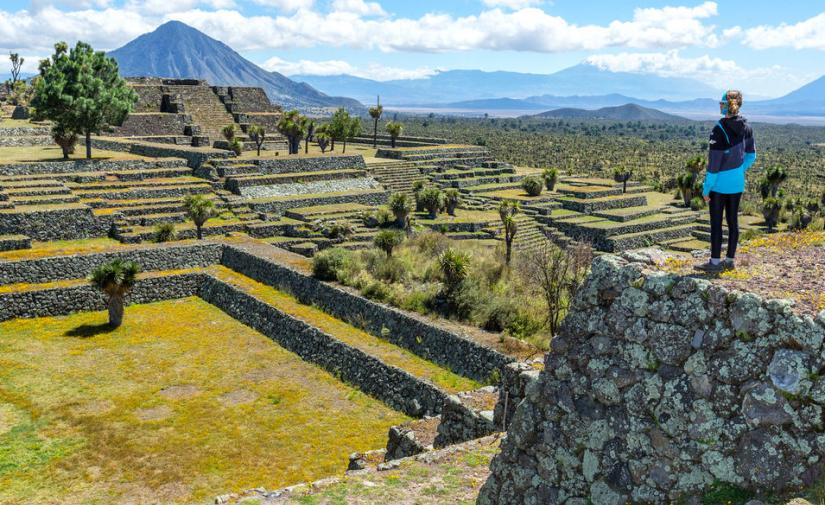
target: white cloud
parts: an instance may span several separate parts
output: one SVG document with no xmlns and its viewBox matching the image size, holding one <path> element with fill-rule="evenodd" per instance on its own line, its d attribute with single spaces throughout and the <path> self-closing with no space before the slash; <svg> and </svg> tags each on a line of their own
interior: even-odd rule
<svg viewBox="0 0 825 505">
<path fill-rule="evenodd" d="M 435 74 L 437 70 L 423 67 L 415 69 L 407 69 L 392 67 L 388 67 L 374 63 L 369 64 L 366 68 L 358 68 L 343 60 L 332 60 L 320 61 L 302 60 L 295 62 L 286 61 L 278 57 L 273 57 L 262 63 L 261 67 L 267 70 L 280 72 L 285 75 L 317 75 L 321 76 L 340 75 L 344 74 L 379 81 L 385 81 L 397 79 L 415 79 L 428 77 Z"/>
<path fill-rule="evenodd" d="M 777 26 L 771 26 L 763 25 L 745 30 L 744 43 L 755 49 L 765 49 L 781 47 L 792 47 L 796 49 L 814 49 L 825 50 L 825 12 L 795 24 L 783 23 Z"/>
<path fill-rule="evenodd" d="M 376 16 L 386 16 L 387 14 L 378 2 L 366 2 L 363 0 L 332 0 L 331 8 L 334 13 L 345 13 L 359 17 Z"/>
<path fill-rule="evenodd" d="M 684 77 L 691 77 L 708 76 L 716 74 L 728 74 L 743 70 L 732 60 L 726 60 L 708 55 L 692 58 L 683 58 L 677 50 L 660 53 L 626 53 L 594 55 L 587 58 L 585 62 L 604 70 L 615 72 L 624 72 L 654 74 L 667 77 L 679 76 Z"/>
<path fill-rule="evenodd" d="M 233 9 L 203 10 L 200 5 L 222 5 L 231 0 L 128 0 L 124 7 L 99 10 L 62 11 L 52 7 L 43 8 L 35 14 L 27 11 L 11 12 L 0 10 L 0 47 L 44 48 L 58 40 L 87 40 L 96 47 L 112 49 L 142 33 L 150 31 L 162 21 L 176 19 L 187 23 L 239 50 L 266 49 L 284 49 L 322 45 L 391 51 L 444 52 L 480 49 L 530 51 L 547 53 L 580 50 L 598 50 L 611 47 L 640 48 L 675 48 L 698 45 L 713 46 L 719 42 L 715 27 L 705 24 L 704 20 L 717 14 L 717 3 L 706 2 L 695 7 L 667 7 L 659 9 L 636 9 L 631 20 L 612 22 L 606 25 L 577 25 L 532 6 L 513 11 L 496 8 L 473 15 L 454 17 L 448 14 L 428 13 L 416 19 L 387 17 L 378 3 L 361 0 L 334 0 L 328 13 L 309 8 L 313 4 L 296 0 L 257 0 L 280 8 L 290 14 L 247 16 Z"/>
<path fill-rule="evenodd" d="M 308 9 L 312 8 L 314 4 L 314 0 L 252 0 L 256 4 L 268 7 L 272 7 L 278 10 L 289 13 L 302 9 Z"/>
<path fill-rule="evenodd" d="M 541 0 L 483 0 L 483 4 L 489 7 L 505 7 L 512 10 L 516 10 L 528 7 L 539 5 L 544 2 Z"/>
</svg>

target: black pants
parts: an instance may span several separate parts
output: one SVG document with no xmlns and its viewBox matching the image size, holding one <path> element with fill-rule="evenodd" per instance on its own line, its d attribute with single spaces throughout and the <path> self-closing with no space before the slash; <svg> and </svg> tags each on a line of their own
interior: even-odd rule
<svg viewBox="0 0 825 505">
<path fill-rule="evenodd" d="M 709 205 L 711 229 L 711 258 L 721 258 L 721 253 L 723 237 L 723 214 L 726 219 L 728 228 L 728 244 L 726 256 L 733 259 L 735 255 L 739 237 L 738 216 L 739 207 L 742 193 L 730 194 L 723 194 L 715 192 L 710 192 L 710 200 Z"/>
</svg>

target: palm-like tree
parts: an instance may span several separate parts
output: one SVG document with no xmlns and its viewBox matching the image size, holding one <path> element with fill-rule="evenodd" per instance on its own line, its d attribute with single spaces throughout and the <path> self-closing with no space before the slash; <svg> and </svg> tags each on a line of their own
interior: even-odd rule
<svg viewBox="0 0 825 505">
<path fill-rule="evenodd" d="M 395 216 L 397 226 L 402 229 L 407 229 L 409 222 L 409 215 L 413 209 L 409 198 L 406 193 L 398 192 L 393 194 L 389 197 L 388 206 Z"/>
<path fill-rule="evenodd" d="M 188 195 L 184 201 L 187 216 L 192 220 L 196 227 L 197 233 L 197 239 L 203 239 L 202 228 L 206 221 L 215 215 L 215 205 L 213 201 L 202 195 Z"/>
<path fill-rule="evenodd" d="M 301 141 L 307 133 L 308 127 L 308 119 L 296 110 L 292 110 L 283 114 L 277 125 L 277 130 L 288 139 L 289 154 L 298 154 Z"/>
<path fill-rule="evenodd" d="M 505 262 L 508 267 L 511 261 L 512 244 L 515 236 L 518 230 L 518 225 L 514 217 L 520 212 L 520 205 L 517 201 L 503 200 L 499 207 L 499 213 L 503 226 L 505 234 L 505 243 L 506 249 Z"/>
<path fill-rule="evenodd" d="M 257 150 L 257 156 L 260 156 L 262 146 L 265 141 L 266 136 L 265 127 L 258 125 L 251 125 L 247 130 L 247 134 L 252 141 L 256 144 Z"/>
<path fill-rule="evenodd" d="M 378 96 L 376 107 L 369 107 L 369 114 L 374 122 L 374 137 L 373 148 L 377 148 L 377 135 L 378 123 L 383 113 L 383 106 L 380 105 L 380 96 Z"/>
<path fill-rule="evenodd" d="M 391 147 L 394 148 L 396 147 L 396 140 L 400 135 L 403 129 L 402 123 L 391 121 L 386 125 L 386 129 L 389 134 L 391 138 Z"/>
<path fill-rule="evenodd" d="M 122 323 L 124 311 L 124 297 L 134 285 L 140 269 L 136 263 L 117 258 L 107 264 L 100 265 L 92 271 L 89 277 L 90 283 L 108 296 L 107 304 L 110 328 L 118 328 Z"/>
</svg>

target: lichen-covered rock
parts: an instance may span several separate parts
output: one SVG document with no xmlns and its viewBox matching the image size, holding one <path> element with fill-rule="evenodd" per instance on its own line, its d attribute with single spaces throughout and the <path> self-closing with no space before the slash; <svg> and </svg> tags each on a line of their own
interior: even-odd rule
<svg viewBox="0 0 825 505">
<path fill-rule="evenodd" d="M 658 260 L 647 252 L 597 258 L 545 360 L 545 368 L 528 388 L 509 425 L 508 434 L 491 466 L 492 474 L 479 493 L 479 504 L 565 503 L 574 504 L 664 503 L 678 501 L 694 503 L 715 480 L 757 490 L 785 491 L 798 488 L 815 478 L 825 456 L 825 428 L 822 417 L 825 397 L 825 356 L 821 355 L 825 334 L 825 313 L 816 318 L 795 316 L 787 301 L 768 301 L 749 293 L 733 292 L 702 279 L 682 278 L 645 269 Z"/>
</svg>

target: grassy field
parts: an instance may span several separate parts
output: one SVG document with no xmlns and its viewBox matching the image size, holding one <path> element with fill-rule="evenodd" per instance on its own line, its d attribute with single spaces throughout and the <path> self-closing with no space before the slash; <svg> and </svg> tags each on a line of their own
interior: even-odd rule
<svg viewBox="0 0 825 505">
<path fill-rule="evenodd" d="M 0 150 L 0 163 L 30 162 L 47 161 L 61 161 L 63 158 L 61 149 L 58 145 L 48 146 L 26 146 L 4 147 Z M 128 153 L 115 151 L 109 151 L 98 149 L 92 149 L 92 156 L 94 160 L 122 160 L 145 159 L 144 157 Z M 70 155 L 71 160 L 85 159 L 85 147 L 83 143 L 78 143 L 74 154 Z"/>
<path fill-rule="evenodd" d="M 0 503 L 207 503 L 216 494 L 262 486 L 272 488 L 343 472 L 350 452 L 383 447 L 388 427 L 408 419 L 290 353 L 201 300 L 189 299 L 127 307 L 124 326 L 113 332 L 104 332 L 105 313 L 92 313 L 0 323 Z"/>
<path fill-rule="evenodd" d="M 324 156 L 339 155 L 361 155 L 365 157 L 374 157 L 376 150 L 370 146 L 362 144 L 347 144 L 346 152 L 342 153 L 343 144 L 337 141 L 335 151 L 326 150 Z M 314 157 L 322 155 L 321 150 L 315 142 L 310 142 L 308 154 L 304 154 L 304 144 L 302 141 L 301 149 L 297 155 L 288 155 L 286 150 L 279 151 L 277 156 L 271 151 L 262 150 L 260 158 L 285 158 Z M 257 152 L 255 149 L 248 149 L 241 153 L 238 159 L 258 159 Z"/>
</svg>

